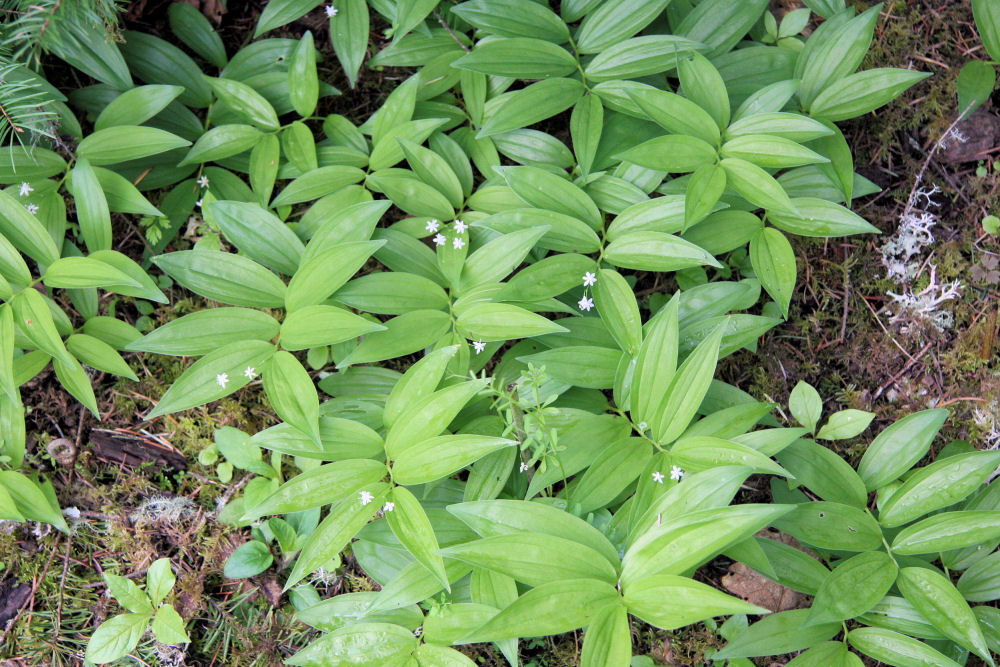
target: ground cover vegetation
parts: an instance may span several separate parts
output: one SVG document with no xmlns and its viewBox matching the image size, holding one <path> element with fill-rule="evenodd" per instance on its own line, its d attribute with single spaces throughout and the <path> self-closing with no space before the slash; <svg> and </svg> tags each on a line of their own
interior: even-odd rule
<svg viewBox="0 0 1000 667">
<path fill-rule="evenodd" d="M 902 3 L 856 7 L 834 0 L 778 6 L 762 0 L 568 1 L 556 6 L 525 0 L 303 2 L 134 4 L 12 1 L 0 23 L 0 183 L 0 518 L 5 520 L 3 596 L 10 664 L 577 665 L 725 664 L 854 665 L 991 664 L 1000 644 L 1000 492 L 989 482 L 999 465 L 996 392 L 996 219 L 990 206 L 995 169 L 984 146 L 968 194 L 938 160 L 979 140 L 972 122 L 989 108 L 1000 49 L 1000 2 L 983 0 L 958 8 L 974 47 L 949 53 L 958 76 L 922 101 L 923 64 L 952 67 L 920 43 L 917 62 L 887 62 L 906 25 L 944 31 L 947 18 L 919 19 Z M 880 271 L 854 279 L 884 302 L 861 313 L 901 364 L 860 394 L 877 365 L 852 376 L 853 355 L 817 360 L 850 340 L 852 250 L 864 246 Z M 954 350 L 947 369 L 957 391 L 912 384 L 926 352 L 967 328 L 979 347 Z M 974 266 L 964 265 L 960 241 L 934 259 L 948 195 L 975 214 Z M 933 118 L 901 179 L 888 136 Z M 806 345 L 789 383 L 784 342 L 820 331 L 827 340 Z M 843 307 L 826 337 L 830 285 L 818 284 L 832 272 L 842 281 Z M 873 205 L 888 193 L 900 203 L 886 213 Z"/>
</svg>

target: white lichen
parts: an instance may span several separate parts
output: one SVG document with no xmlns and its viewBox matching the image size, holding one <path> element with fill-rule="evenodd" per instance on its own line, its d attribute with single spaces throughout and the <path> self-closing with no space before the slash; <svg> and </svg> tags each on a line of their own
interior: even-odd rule
<svg viewBox="0 0 1000 667">
<path fill-rule="evenodd" d="M 171 497 L 161 496 L 153 496 L 141 504 L 130 516 L 133 523 L 144 523 L 162 520 L 167 523 L 173 523 L 192 516 L 196 513 L 197 507 L 191 499 L 184 496 Z"/>
</svg>

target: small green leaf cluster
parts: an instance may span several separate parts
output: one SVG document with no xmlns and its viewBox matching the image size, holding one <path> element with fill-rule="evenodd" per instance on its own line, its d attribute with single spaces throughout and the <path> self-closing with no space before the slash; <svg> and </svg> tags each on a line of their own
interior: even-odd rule
<svg viewBox="0 0 1000 667">
<path fill-rule="evenodd" d="M 8 147 L 13 166 L 0 177 L 49 199 L 56 213 L 28 212 L 14 191 L 0 194 L 0 232 L 11 247 L 0 270 L 10 288 L 0 311 L 1 352 L 38 372 L 51 359 L 66 388 L 87 399 L 76 359 L 101 370 L 126 371 L 71 341 L 83 334 L 117 351 L 197 357 L 145 417 L 192 409 L 259 383 L 280 423 L 255 434 L 222 428 L 201 458 L 227 480 L 236 468 L 254 476 L 219 517 L 250 528 L 254 538 L 230 557 L 225 575 L 248 578 L 276 565 L 300 619 L 326 633 L 287 661 L 296 665 L 471 665 L 453 646 L 490 641 L 516 666 L 518 639 L 586 628 L 580 662 L 587 667 L 627 666 L 632 658 L 630 616 L 667 630 L 720 616 L 767 613 L 691 578 L 696 569 L 722 553 L 817 596 L 814 609 L 774 614 L 736 634 L 718 659 L 810 649 L 820 658 L 847 653 L 847 643 L 822 644 L 856 620 L 875 629 L 849 629 L 848 644 L 881 660 L 897 631 L 983 652 L 985 636 L 962 609 L 931 638 L 912 628 L 933 612 L 924 594 L 937 553 L 990 546 L 996 507 L 952 508 L 972 497 L 996 464 L 993 453 L 961 453 L 916 470 L 946 414 L 936 410 L 907 417 L 875 438 L 858 471 L 812 439 L 841 440 L 861 435 L 871 414 L 847 409 L 822 420 L 822 401 L 811 387 L 796 387 L 789 410 L 802 426 L 784 427 L 770 414 L 774 407 L 714 378 L 718 360 L 756 342 L 782 319 L 754 313 L 765 293 L 764 313 L 789 316 L 797 265 L 788 235 L 827 238 L 878 231 L 848 207 L 877 188 L 855 172 L 850 147 L 834 123 L 876 110 L 926 75 L 896 68 L 856 72 L 869 48 L 880 7 L 856 15 L 839 0 L 806 3 L 825 20 L 803 39 L 807 13 L 769 21 L 766 1 L 566 0 L 557 12 L 531 0 L 471 0 L 454 6 L 426 0 L 347 0 L 329 13 L 333 50 L 353 86 L 368 50 L 369 9 L 385 17 L 391 41 L 368 65 L 416 68 L 360 126 L 341 114 L 313 115 L 337 91 L 321 79 L 314 37 L 257 39 L 230 56 L 204 17 L 184 2 L 170 6 L 171 31 L 188 51 L 153 35 L 126 31 L 122 46 L 87 38 L 57 54 L 98 81 L 69 95 L 94 127 L 67 156 L 40 146 L 32 156 Z M 156 222 L 149 262 L 181 287 L 217 305 L 184 315 L 144 335 L 100 313 L 96 289 L 153 301 L 166 299 L 139 265 L 112 251 L 111 210 L 146 216 Z M 321 599 L 311 580 L 337 568 L 346 549 L 382 590 Z M 139 640 L 153 608 L 132 611 L 92 640 L 112 653 Z M 313 0 L 272 0 L 258 20 L 257 37 L 317 7 Z M 750 475 L 771 475 L 775 504 L 731 504 Z M 773 524 L 817 551 L 827 565 L 753 535 Z M 84 322 L 80 335 L 34 284 L 65 292 Z M 895 598 L 912 606 L 904 623 L 879 627 L 872 610 Z M 0 408 L 13 404 L 27 371 L 5 379 Z M 17 452 L 16 421 L 3 419 L 4 450 Z M 75 202 L 76 226 L 67 231 L 63 187 Z M 636 294 L 639 280 L 652 280 L 658 299 Z M 157 208 L 141 193 L 166 190 Z M 932 584 L 952 596 L 946 575 Z M 39 265 L 31 274 L 21 252 Z"/>
<path fill-rule="evenodd" d="M 89 639 L 85 656 L 87 665 L 113 662 L 131 653 L 142 638 L 148 627 L 157 641 L 164 644 L 178 645 L 190 642 L 183 620 L 167 597 L 173 589 L 176 581 L 168 558 L 161 558 L 152 563 L 147 571 L 145 591 L 126 577 L 107 573 L 103 575 L 109 594 L 129 612 L 112 617 L 100 625 Z"/>
</svg>

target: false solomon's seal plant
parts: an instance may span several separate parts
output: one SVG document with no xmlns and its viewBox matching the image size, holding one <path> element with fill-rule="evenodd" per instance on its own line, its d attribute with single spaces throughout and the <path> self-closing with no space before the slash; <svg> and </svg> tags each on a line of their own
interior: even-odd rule
<svg viewBox="0 0 1000 667">
<path fill-rule="evenodd" d="M 997 598 L 991 584 L 992 494 L 976 490 L 996 464 L 993 454 L 960 452 L 913 472 L 945 417 L 940 410 L 907 417 L 878 436 L 857 472 L 813 439 L 854 438 L 872 418 L 857 411 L 836 412 L 818 432 L 818 397 L 803 389 L 792 398 L 797 427 L 781 426 L 765 403 L 713 378 L 718 359 L 747 346 L 787 316 L 795 282 L 795 258 L 786 235 L 834 237 L 878 231 L 848 208 L 875 187 L 854 172 L 850 148 L 834 123 L 875 111 L 925 75 L 895 68 L 856 72 L 869 48 L 880 5 L 859 15 L 836 0 L 807 2 L 823 20 L 805 37 L 808 11 L 775 22 L 763 0 L 564 1 L 558 13 L 530 0 L 473 0 L 459 4 L 348 0 L 326 11 L 339 64 L 354 86 L 369 45 L 370 8 L 390 23 L 392 40 L 368 65 L 417 68 L 360 127 L 339 113 L 315 117 L 319 101 L 338 92 L 320 79 L 314 38 L 256 40 L 231 56 L 203 17 L 181 2 L 169 10 L 172 32 L 192 54 L 156 36 L 126 31 L 121 47 L 104 41 L 63 57 L 99 82 L 69 95 L 95 128 L 70 151 L 10 149 L 0 206 L 4 251 L 3 353 L 22 371 L 2 377 L 4 464 L 17 467 L 24 441 L 17 388 L 52 359 L 66 387 L 90 406 L 78 363 L 127 375 L 116 350 L 196 357 L 146 418 L 194 408 L 259 382 L 281 423 L 253 435 L 223 428 L 206 457 L 255 475 L 219 518 L 252 527 L 254 538 L 225 565 L 231 577 L 252 576 L 271 566 L 276 541 L 285 584 L 300 619 L 326 633 L 287 661 L 296 665 L 472 665 L 453 645 L 493 641 L 511 664 L 518 665 L 517 639 L 586 628 L 580 663 L 589 667 L 627 665 L 631 658 L 630 616 L 666 630 L 724 615 L 730 645 L 714 657 L 741 666 L 748 657 L 810 648 L 799 664 L 858 664 L 847 646 L 894 665 L 968 649 L 989 658 L 993 613 L 964 603 Z M 219 305 L 179 317 L 144 336 L 102 314 L 95 288 L 152 301 L 163 297 L 139 266 L 111 251 L 109 210 L 143 214 L 152 264 L 179 285 Z M 746 615 L 767 612 L 693 579 L 693 572 L 722 552 L 816 598 L 814 609 L 774 614 L 747 628 Z M 346 549 L 382 590 L 321 599 L 312 583 L 336 569 Z M 258 37 L 318 7 L 314 1 L 271 0 L 256 26 Z M 730 504 L 751 475 L 772 475 L 775 504 Z M 31 209 L 26 196 L 47 197 L 59 214 L 63 188 L 76 199 L 76 226 L 67 237 L 65 217 Z M 126 655 L 140 639 L 145 617 L 119 639 L 102 632 L 101 661 Z M 770 524 L 798 537 L 821 561 L 754 534 Z M 972 584 L 955 588 L 930 560 L 939 556 L 949 569 L 968 563 Z M 9 492 L 19 516 L 56 522 L 58 516 L 29 514 L 26 494 Z M 84 330 L 55 305 L 63 289 Z M 636 281 L 654 285 L 649 298 L 635 296 Z M 194 243 L 178 237 L 192 215 Z M 155 208 L 141 192 L 167 191 Z"/>
</svg>

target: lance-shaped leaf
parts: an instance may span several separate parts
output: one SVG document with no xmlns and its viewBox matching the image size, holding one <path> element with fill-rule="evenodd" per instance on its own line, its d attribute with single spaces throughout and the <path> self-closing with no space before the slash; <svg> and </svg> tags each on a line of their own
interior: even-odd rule
<svg viewBox="0 0 1000 667">
<path fill-rule="evenodd" d="M 734 614 L 767 614 L 767 610 L 726 594 L 708 585 L 685 577 L 674 575 L 654 575 L 636 581 L 624 587 L 624 601 L 629 612 L 651 625 L 668 630 L 679 628 L 713 617 Z"/>
</svg>

